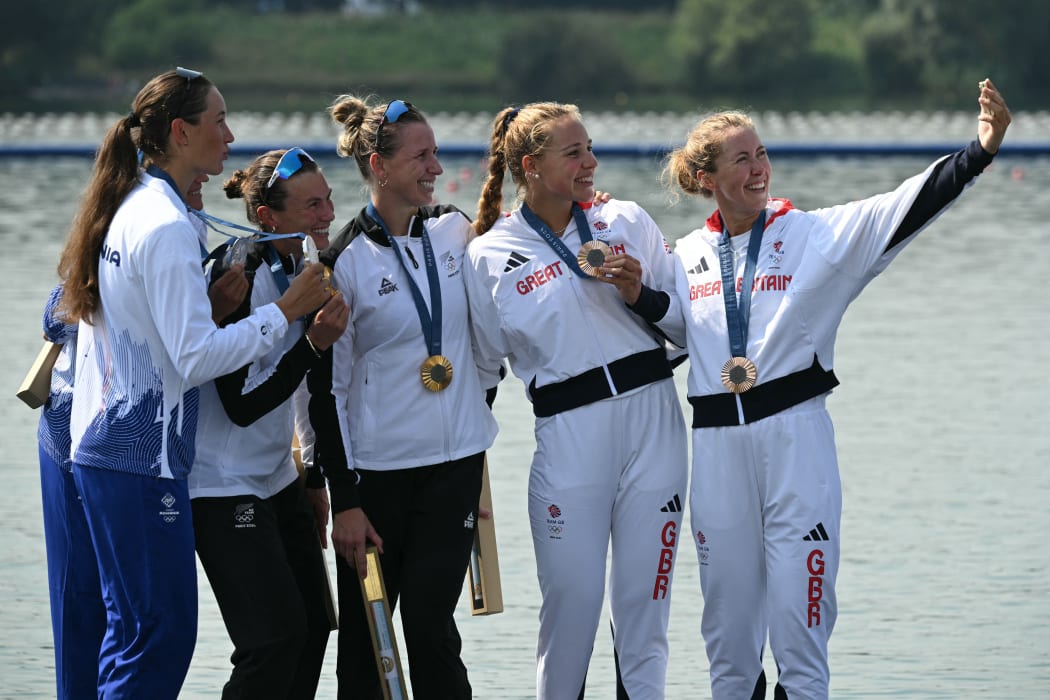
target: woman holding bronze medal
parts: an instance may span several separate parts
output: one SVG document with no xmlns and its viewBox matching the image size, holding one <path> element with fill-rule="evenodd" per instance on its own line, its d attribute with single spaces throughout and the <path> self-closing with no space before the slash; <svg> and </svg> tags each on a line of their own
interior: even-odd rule
<svg viewBox="0 0 1050 700">
<path fill-rule="evenodd" d="M 57 269 L 64 290 L 58 314 L 65 322 L 78 322 L 78 359 L 71 420 L 71 447 L 74 481 L 83 500 L 107 612 L 107 627 L 99 655 L 98 694 L 109 698 L 175 698 L 181 688 L 195 645 L 197 614 L 196 566 L 187 479 L 196 447 L 198 386 L 270 351 L 284 336 L 291 322 L 324 302 L 320 265 L 303 274 L 280 299 L 237 324 L 216 328 L 201 263 L 206 254 L 186 206 L 191 186 L 201 175 L 221 173 L 233 136 L 226 122 L 226 107 L 220 92 L 201 73 L 180 68 L 155 77 L 136 95 L 131 112 L 114 123 L 100 146 L 94 169 Z M 139 168 L 140 154 L 149 165 Z"/>
<path fill-rule="evenodd" d="M 333 263 L 333 279 L 352 309 L 347 331 L 332 349 L 331 392 L 311 373 L 311 418 L 317 438 L 313 459 L 328 476 L 334 517 L 332 539 L 336 551 L 340 608 L 338 672 L 339 698 L 375 698 L 379 681 L 358 580 L 366 575 L 365 546 L 368 541 L 380 546 L 385 586 L 392 607 L 399 602 L 414 698 L 470 699 L 472 690 L 460 655 L 461 641 L 452 616 L 462 589 L 473 540 L 481 487 L 484 452 L 493 442 L 497 428 L 485 400 L 470 341 L 468 310 L 462 275 L 465 248 L 471 233 L 469 219 L 453 206 L 432 204 L 435 179 L 442 173 L 433 132 L 422 113 L 402 99 L 375 105 L 346 95 L 333 103 L 330 114 L 344 128 L 338 142 L 339 155 L 353 159 L 371 191 L 369 204 L 339 232 L 322 258 Z"/>
<path fill-rule="evenodd" d="M 316 691 L 329 634 L 328 585 L 319 531 L 327 527 L 327 500 L 323 489 L 304 489 L 292 455 L 293 393 L 346 327 L 348 308 L 338 293 L 309 319 L 295 319 L 281 342 L 262 357 L 201 387 L 197 453 L 189 480 L 197 553 L 209 580 L 234 647 L 232 673 L 222 692 L 223 697 L 312 698 Z M 243 170 L 236 170 L 223 187 L 228 197 L 244 199 L 248 221 L 266 234 L 235 240 L 247 243 L 245 269 L 250 286 L 244 303 L 222 322 L 228 326 L 278 298 L 302 269 L 304 236 L 326 241 L 334 213 L 330 187 L 316 163 L 303 149 L 295 148 L 264 153 Z M 212 279 L 218 279 L 233 262 L 222 259 L 212 269 Z M 317 523 L 311 497 L 322 499 L 323 520 Z"/>
<path fill-rule="evenodd" d="M 840 558 L 841 489 L 831 420 L 825 408 L 826 395 L 839 383 L 832 370 L 835 335 L 848 304 L 992 162 L 1010 122 L 1010 114 L 994 84 L 985 80 L 980 84 L 978 138 L 965 148 L 939 160 L 889 193 L 810 212 L 799 211 L 786 199 L 771 199 L 769 157 L 751 119 L 739 112 L 722 112 L 703 119 L 692 131 L 685 146 L 669 155 L 666 172 L 674 187 L 715 200 L 719 209 L 699 228 L 677 242 L 676 253 L 683 263 L 677 291 L 684 307 L 690 364 L 688 397 L 693 409 L 691 514 L 704 599 L 702 630 L 711 666 L 713 699 L 766 697 L 762 658 L 767 633 L 778 672 L 776 697 L 828 698 L 827 645 L 838 613 L 835 584 Z"/>
<path fill-rule="evenodd" d="M 674 286 L 674 259 L 654 221 L 636 203 L 614 200 L 586 207 L 576 204 L 593 200 L 596 161 L 577 107 L 553 102 L 501 110 L 492 126 L 489 175 L 482 192 L 475 227 L 480 236 L 469 245 L 466 279 L 476 345 L 488 364 L 508 357 L 512 371 L 525 383 L 536 417 L 536 447 L 529 480 L 529 512 L 542 599 L 537 657 L 537 695 L 539 699 L 581 697 L 604 597 L 607 553 L 613 542 L 609 590 L 615 649 L 623 688 L 631 698 L 663 698 L 668 652 L 667 636 L 672 572 L 687 476 L 687 449 L 685 428 L 663 338 L 651 325 L 667 316 L 680 317 L 679 301 L 668 293 Z M 508 170 L 524 202 L 508 216 L 501 215 L 504 173 Z"/>
</svg>

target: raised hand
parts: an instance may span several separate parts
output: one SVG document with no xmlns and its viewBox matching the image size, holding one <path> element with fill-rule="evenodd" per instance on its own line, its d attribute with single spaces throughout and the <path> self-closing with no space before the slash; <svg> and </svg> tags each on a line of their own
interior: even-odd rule
<svg viewBox="0 0 1050 700">
<path fill-rule="evenodd" d="M 997 153 L 1011 121 L 1011 114 L 1002 96 L 989 78 L 979 82 L 980 93 L 979 100 L 981 111 L 978 118 L 978 137 L 982 147 L 987 152 L 993 154 Z"/>
</svg>

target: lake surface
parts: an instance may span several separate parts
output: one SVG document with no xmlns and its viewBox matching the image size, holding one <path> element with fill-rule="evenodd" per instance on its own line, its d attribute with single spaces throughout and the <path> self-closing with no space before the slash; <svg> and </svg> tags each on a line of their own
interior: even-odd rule
<svg viewBox="0 0 1050 700">
<path fill-rule="evenodd" d="M 844 495 L 842 563 L 839 578 L 840 617 L 830 645 L 833 698 L 1043 698 L 1050 687 L 1050 444 L 1047 404 L 1050 384 L 1050 298 L 1042 282 L 1042 255 L 1050 245 L 1045 209 L 1050 182 L 1050 158 L 1002 158 L 860 296 L 848 313 L 839 334 L 835 370 L 842 382 L 829 401 L 838 436 Z M 53 698 L 53 666 L 35 437 L 38 415 L 13 397 L 15 389 L 40 346 L 40 313 L 55 278 L 55 263 L 91 164 L 83 158 L 0 159 L 0 240 L 8 256 L 0 314 L 9 337 L 0 373 L 8 397 L 0 402 L 4 484 L 0 498 L 0 698 Z M 534 651 L 539 600 L 526 507 L 527 474 L 533 447 L 532 416 L 519 381 L 505 382 L 494 409 L 502 429 L 489 458 L 506 612 L 472 619 L 464 602 L 457 615 L 476 697 L 514 700 L 534 697 Z M 773 193 L 808 209 L 883 192 L 926 166 L 927 158 L 821 158 L 777 161 L 774 156 Z M 695 550 L 687 545 L 678 552 L 672 611 L 667 698 L 709 698 L 708 667 L 699 632 L 700 597 Z M 597 186 L 644 205 L 672 241 L 700 224 L 712 207 L 706 202 L 685 200 L 672 207 L 658 181 L 659 165 L 651 159 L 604 159 L 598 169 Z M 200 575 L 200 637 L 182 698 L 217 698 L 229 671 L 230 645 L 205 577 Z M 483 171 L 476 158 L 445 159 L 438 197 L 473 213 Z M 244 129 L 232 123 L 242 142 L 266 144 L 333 143 L 323 126 L 293 128 L 286 117 L 271 119 L 282 128 L 264 129 L 261 116 Z M 337 227 L 357 213 L 365 198 L 355 167 L 341 160 L 321 159 L 336 198 Z M 926 138 L 963 145 L 974 127 L 970 116 L 906 117 L 908 139 L 922 126 Z M 605 617 L 596 640 L 588 681 L 590 698 L 614 698 L 611 642 Z M 845 115 L 831 126 L 842 139 L 891 135 L 900 131 L 868 115 Z M 224 199 L 218 177 L 206 186 L 206 209 L 223 218 L 243 222 L 241 203 Z M 647 120 L 605 120 L 598 131 L 622 143 L 637 139 Z M 787 130 L 792 115 L 764 116 L 771 132 L 783 140 L 806 139 L 807 129 Z M 319 697 L 335 697 L 335 639 L 333 634 Z M 438 138 L 475 138 L 451 118 L 433 120 Z M 660 137 L 684 135 L 689 121 L 657 122 Z M 0 119 L 0 143 L 13 137 L 12 118 Z M 1018 133 L 1039 136 L 1039 129 L 1018 117 Z M 251 159 L 237 156 L 228 161 L 226 175 Z M 92 139 L 99 126 L 69 132 Z M 686 368 L 676 372 L 683 402 Z M 485 118 L 461 119 L 464 124 L 484 124 Z"/>
</svg>

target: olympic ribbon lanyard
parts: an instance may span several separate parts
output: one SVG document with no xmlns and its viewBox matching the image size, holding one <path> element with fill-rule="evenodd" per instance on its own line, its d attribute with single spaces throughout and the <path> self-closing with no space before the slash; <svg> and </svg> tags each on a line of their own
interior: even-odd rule
<svg viewBox="0 0 1050 700">
<path fill-rule="evenodd" d="M 521 212 L 526 221 L 544 240 L 567 265 L 575 274 L 588 279 L 592 278 L 580 268 L 577 256 L 573 254 L 564 243 L 524 202 L 521 207 Z M 572 208 L 572 216 L 576 224 L 582 244 L 589 243 L 592 239 L 588 222 L 582 208 L 574 202 Z"/>
<path fill-rule="evenodd" d="M 209 214 L 201 210 L 189 208 L 189 212 L 198 218 L 210 229 L 226 237 L 226 241 L 215 249 L 208 257 L 214 256 L 223 246 L 239 239 L 252 243 L 268 243 L 267 250 L 273 249 L 271 241 L 288 238 L 296 238 L 305 239 L 306 235 L 301 232 L 284 234 L 268 233 L 231 222 Z M 220 225 L 251 234 L 248 236 L 241 236 L 219 228 Z M 280 266 L 279 259 L 276 264 Z M 270 264 L 274 264 L 271 259 Z"/>
<path fill-rule="evenodd" d="M 738 305 L 736 294 L 734 260 L 729 234 L 723 218 L 723 231 L 718 243 L 723 295 L 732 357 L 745 358 L 746 354 L 752 288 L 758 260 L 758 255 L 765 227 L 766 213 L 764 208 L 752 228 L 742 278 L 742 286 Z"/>
<path fill-rule="evenodd" d="M 299 232 L 283 234 L 269 233 L 234 223 L 209 214 L 201 210 L 189 208 L 188 211 L 203 221 L 206 226 L 227 238 L 227 243 L 238 238 L 248 239 L 252 242 L 265 242 L 287 238 L 297 238 L 304 239 L 306 234 Z M 229 228 L 246 232 L 250 236 L 242 236 L 223 230 L 217 226 L 224 226 Z"/>
<path fill-rule="evenodd" d="M 430 290 L 430 310 L 428 311 L 422 292 L 409 271 L 399 247 L 393 236 L 371 201 L 366 208 L 366 214 L 381 227 L 400 265 L 406 274 L 420 321 L 426 345 L 431 356 L 440 356 L 442 343 L 441 331 L 442 319 L 441 290 L 433 248 L 424 226 L 422 235 L 422 243 L 424 254 L 424 259 Z"/>
</svg>

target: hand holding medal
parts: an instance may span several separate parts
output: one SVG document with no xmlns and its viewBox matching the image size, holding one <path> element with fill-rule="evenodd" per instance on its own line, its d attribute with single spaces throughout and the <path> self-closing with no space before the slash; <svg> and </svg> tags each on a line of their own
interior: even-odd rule
<svg viewBox="0 0 1050 700">
<path fill-rule="evenodd" d="M 626 254 L 610 255 L 604 258 L 601 268 L 596 271 L 595 277 L 600 281 L 616 287 L 625 303 L 632 305 L 636 303 L 641 293 L 642 283 L 642 265 L 636 258 Z"/>
<path fill-rule="evenodd" d="M 310 236 L 306 236 L 302 241 L 303 260 L 304 265 L 319 263 L 319 251 L 315 242 Z M 322 277 L 325 288 L 330 296 L 335 296 L 337 291 L 331 278 L 331 272 L 326 265 L 322 273 Z"/>
</svg>

